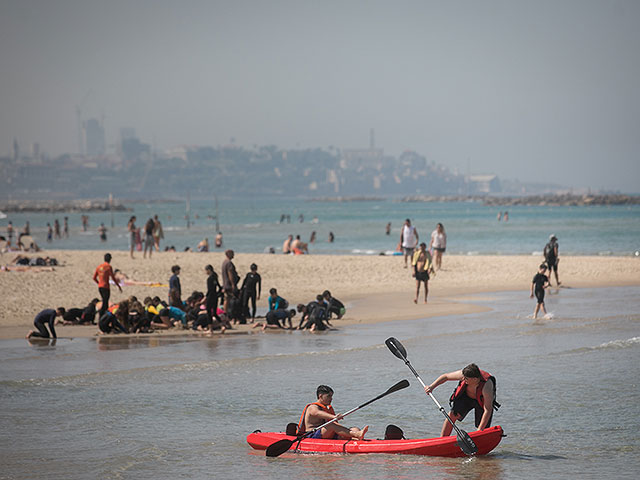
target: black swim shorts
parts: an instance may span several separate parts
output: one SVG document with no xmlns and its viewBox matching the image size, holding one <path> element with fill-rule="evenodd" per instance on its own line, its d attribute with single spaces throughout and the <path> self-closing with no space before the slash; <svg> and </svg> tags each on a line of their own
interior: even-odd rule
<svg viewBox="0 0 640 480">
<path fill-rule="evenodd" d="M 473 399 L 464 394 L 462 394 L 453 400 L 453 404 L 452 411 L 459 416 L 460 420 L 464 419 L 470 410 L 475 409 L 475 425 L 477 428 L 480 424 L 484 410 L 480 405 L 476 399 Z M 492 419 L 492 414 L 486 426 L 486 428 L 490 427 Z"/>
</svg>

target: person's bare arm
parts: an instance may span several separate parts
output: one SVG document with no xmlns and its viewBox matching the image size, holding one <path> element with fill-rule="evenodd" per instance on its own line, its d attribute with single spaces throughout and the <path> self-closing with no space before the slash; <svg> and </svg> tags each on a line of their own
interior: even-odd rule
<svg viewBox="0 0 640 480">
<path fill-rule="evenodd" d="M 494 398 L 493 389 L 493 385 L 491 381 L 487 381 L 483 388 L 483 399 L 484 397 L 483 414 L 481 420 L 477 429 L 479 431 L 485 429 L 491 417 L 493 405 Z"/>
<path fill-rule="evenodd" d="M 464 377 L 462 373 L 462 369 L 454 372 L 446 373 L 441 375 L 433 382 L 425 387 L 425 392 L 428 393 L 432 392 L 436 387 L 446 382 L 455 380 L 459 381 L 463 379 Z"/>
</svg>

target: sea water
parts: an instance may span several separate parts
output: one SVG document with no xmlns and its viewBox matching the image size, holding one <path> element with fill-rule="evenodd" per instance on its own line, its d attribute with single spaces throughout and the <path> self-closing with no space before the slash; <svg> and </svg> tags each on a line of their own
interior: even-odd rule
<svg viewBox="0 0 640 480">
<path fill-rule="evenodd" d="M 195 200 L 190 203 L 189 226 L 185 218 L 186 206 L 185 202 L 161 203 L 132 203 L 133 212 L 90 213 L 90 226 L 87 232 L 82 231 L 80 213 L 34 213 L 10 214 L 0 221 L 0 234 L 5 235 L 7 222 L 11 221 L 18 232 L 29 219 L 33 236 L 41 247 L 59 249 L 94 249 L 127 250 L 129 238 L 126 227 L 129 216 L 136 215 L 138 227 L 143 228 L 146 221 L 156 213 L 163 224 L 165 238 L 160 247 L 173 246 L 178 250 L 194 249 L 201 240 L 207 237 L 212 248 L 217 226 L 223 234 L 224 247 L 247 253 L 259 253 L 272 248 L 279 252 L 286 235 L 300 235 L 303 242 L 309 242 L 312 232 L 316 231 L 316 242 L 309 245 L 310 253 L 335 254 L 369 254 L 392 253 L 396 248 L 404 219 L 409 218 L 417 228 L 421 241 L 428 242 L 437 222 L 443 223 L 448 237 L 447 252 L 457 254 L 540 254 L 550 235 L 555 234 L 559 240 L 561 255 L 633 255 L 640 250 L 640 205 L 606 206 L 534 206 L 490 207 L 472 202 L 403 203 L 392 199 L 354 202 L 323 202 L 300 199 L 245 197 L 219 200 L 217 211 L 213 200 Z M 70 237 L 46 243 L 46 224 L 58 219 L 62 224 L 64 216 L 69 216 Z M 97 229 L 101 222 L 107 227 L 107 243 L 100 242 Z M 509 221 L 497 221 L 497 213 L 508 209 Z M 388 221 L 392 224 L 390 236 L 384 233 Z M 335 238 L 333 244 L 327 240 L 331 231 Z"/>
<path fill-rule="evenodd" d="M 29 343 L 25 340 L 0 340 L 0 479 L 84 478 L 161 479 L 189 478 L 244 479 L 250 478 L 373 479 L 460 479 L 636 478 L 640 467 L 640 393 L 637 367 L 640 361 L 640 299 L 638 288 L 566 289 L 549 290 L 546 300 L 553 319 L 529 319 L 534 304 L 526 292 L 503 292 L 465 300 L 492 308 L 488 312 L 421 320 L 346 327 L 327 332 L 276 332 L 196 338 L 129 337 L 68 339 Z M 314 400 L 317 384 L 333 386 L 335 410 L 343 412 L 372 399 L 405 377 L 412 386 L 381 399 L 343 419 L 346 425 L 370 425 L 369 438 L 382 438 L 386 424 L 400 425 L 409 439 L 438 436 L 444 418 L 402 361 L 393 356 L 383 342 L 392 335 L 406 346 L 409 359 L 427 384 L 441 374 L 474 362 L 497 377 L 497 400 L 503 405 L 493 418 L 508 434 L 494 451 L 485 457 L 452 459 L 396 455 L 301 455 L 288 453 L 273 459 L 247 446 L 246 435 L 255 430 L 282 431 L 288 422 L 296 422 L 304 405 Z M 437 387 L 435 397 L 447 408 L 453 382 Z M 475 430 L 471 418 L 460 424 L 467 431 Z"/>
</svg>

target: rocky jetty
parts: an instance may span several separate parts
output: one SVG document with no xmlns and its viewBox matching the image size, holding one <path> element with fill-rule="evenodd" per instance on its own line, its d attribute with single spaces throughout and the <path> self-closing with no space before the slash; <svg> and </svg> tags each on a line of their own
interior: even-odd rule
<svg viewBox="0 0 640 480">
<path fill-rule="evenodd" d="M 514 206 L 518 205 L 533 206 L 578 206 L 601 205 L 636 205 L 640 204 L 640 196 L 617 194 L 586 194 L 582 195 L 570 194 L 551 194 L 547 195 L 541 195 L 517 197 L 507 196 L 431 196 L 425 195 L 404 197 L 399 201 L 404 202 L 477 202 L 482 203 L 487 206 Z"/>
<path fill-rule="evenodd" d="M 40 213 L 65 212 L 76 213 L 110 211 L 132 211 L 132 209 L 120 203 L 115 202 L 111 204 L 107 201 L 103 200 L 78 200 L 76 201 L 63 202 L 53 201 L 32 201 L 8 202 L 0 206 L 0 211 L 7 213 L 29 213 L 33 212 Z"/>
</svg>

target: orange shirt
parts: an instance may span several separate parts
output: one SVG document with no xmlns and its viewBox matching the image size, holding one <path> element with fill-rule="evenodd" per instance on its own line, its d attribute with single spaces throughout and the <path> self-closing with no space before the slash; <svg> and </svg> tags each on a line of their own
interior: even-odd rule
<svg viewBox="0 0 640 480">
<path fill-rule="evenodd" d="M 112 268 L 110 264 L 106 262 L 104 262 L 96 268 L 93 278 L 94 281 L 98 280 L 98 288 L 109 288 L 109 277 L 113 278 L 117 285 L 117 282 L 114 276 Z"/>
</svg>

